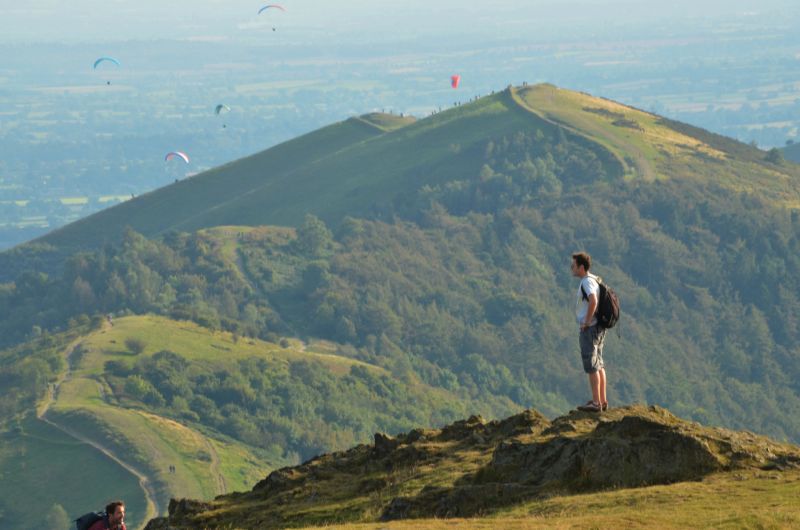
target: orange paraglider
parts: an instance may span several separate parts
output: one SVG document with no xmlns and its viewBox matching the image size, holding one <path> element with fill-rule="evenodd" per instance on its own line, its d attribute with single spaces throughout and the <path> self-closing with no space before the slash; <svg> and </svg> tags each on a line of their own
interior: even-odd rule
<svg viewBox="0 0 800 530">
<path fill-rule="evenodd" d="M 451 87 L 455 89 L 458 88 L 461 80 L 461 76 L 456 74 L 457 75 L 452 75 L 450 79 L 451 81 Z"/>
</svg>

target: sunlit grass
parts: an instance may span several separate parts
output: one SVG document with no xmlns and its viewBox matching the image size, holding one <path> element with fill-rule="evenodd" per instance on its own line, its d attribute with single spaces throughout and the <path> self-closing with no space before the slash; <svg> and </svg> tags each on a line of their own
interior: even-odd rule
<svg viewBox="0 0 800 530">
<path fill-rule="evenodd" d="M 553 497 L 549 499 L 523 503 L 497 512 L 484 518 L 454 519 L 426 519 L 373 523 L 311 526 L 305 528 L 354 529 L 446 529 L 453 528 L 476 529 L 537 529 L 696 528 L 744 529 L 748 528 L 787 529 L 800 527 L 800 471 L 786 472 L 754 472 L 721 474 L 708 477 L 702 481 L 580 495 Z"/>
<path fill-rule="evenodd" d="M 115 395 L 103 378 L 106 362 L 114 360 L 131 364 L 141 357 L 146 357 L 163 350 L 170 350 L 193 362 L 217 364 L 252 358 L 280 359 L 285 361 L 308 360 L 325 366 L 333 373 L 344 376 L 355 364 L 386 375 L 385 369 L 337 355 L 334 345 L 324 341 L 307 345 L 296 339 L 288 339 L 286 347 L 252 338 L 240 338 L 226 332 L 215 332 L 186 321 L 176 321 L 152 315 L 116 318 L 111 327 L 107 326 L 86 336 L 77 348 L 72 360 L 73 368 L 69 378 L 61 384 L 51 411 L 57 421 L 67 422 L 84 435 L 101 443 L 152 478 L 164 496 L 160 500 L 164 505 L 169 496 L 208 499 L 225 492 L 249 489 L 269 472 L 270 464 L 260 454 L 230 439 L 219 439 L 177 422 L 137 408 L 127 408 L 128 401 Z M 138 339 L 145 345 L 142 353 L 135 355 L 125 343 L 129 339 Z M 169 472 L 170 466 L 175 466 L 176 472 Z M 217 229 L 215 237 L 223 233 Z"/>
<path fill-rule="evenodd" d="M 135 477 L 94 449 L 47 424 L 30 416 L 20 424 L 21 432 L 15 434 L 0 432 L 0 498 L 4 511 L 0 517 L 0 528 L 23 528 L 38 521 L 55 502 L 62 505 L 70 516 L 75 517 L 91 509 L 100 509 L 104 503 L 113 498 L 124 498 L 129 507 L 129 528 L 137 528 L 145 514 L 144 496 Z M 80 487 L 76 487 L 76 480 L 80 480 Z"/>
</svg>

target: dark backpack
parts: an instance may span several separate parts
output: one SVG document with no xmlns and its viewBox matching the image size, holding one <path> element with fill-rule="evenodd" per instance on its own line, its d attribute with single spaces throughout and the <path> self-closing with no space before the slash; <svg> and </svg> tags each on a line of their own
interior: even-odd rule
<svg viewBox="0 0 800 530">
<path fill-rule="evenodd" d="M 613 328 L 618 322 L 620 315 L 620 309 L 618 297 L 614 290 L 606 285 L 601 278 L 595 276 L 594 279 L 598 282 L 599 288 L 599 293 L 598 302 L 595 315 L 599 327 L 606 329 Z M 584 300 L 588 300 L 588 297 L 581 282 L 581 290 Z"/>
<path fill-rule="evenodd" d="M 107 518 L 106 512 L 88 512 L 75 520 L 77 530 L 87 530 L 94 524 L 98 521 Z"/>
</svg>

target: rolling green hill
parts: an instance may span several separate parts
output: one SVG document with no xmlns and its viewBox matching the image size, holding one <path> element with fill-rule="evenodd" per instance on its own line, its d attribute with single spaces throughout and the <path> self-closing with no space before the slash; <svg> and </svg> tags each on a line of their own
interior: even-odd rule
<svg viewBox="0 0 800 530">
<path fill-rule="evenodd" d="M 482 164 L 487 141 L 510 137 L 521 131 L 536 131 L 547 136 L 557 134 L 592 153 L 599 162 L 592 171 L 606 179 L 639 177 L 648 180 L 694 176 L 705 183 L 754 194 L 791 207 L 800 207 L 800 194 L 795 184 L 800 173 L 796 165 L 777 165 L 766 162 L 762 150 L 601 98 L 544 85 L 508 89 L 421 120 L 375 113 L 337 123 L 243 159 L 219 167 L 149 193 L 66 226 L 3 256 L 4 278 L 11 280 L 20 269 L 8 266 L 22 262 L 28 248 L 38 250 L 38 263 L 51 251 L 50 264 L 79 249 L 96 248 L 119 239 L 127 226 L 149 237 L 175 230 L 188 231 L 219 225 L 299 225 L 308 212 L 336 227 L 345 216 L 390 218 L 395 213 L 408 214 L 409 198 L 425 187 L 462 179 Z"/>
<path fill-rule="evenodd" d="M 37 406 L 36 414 L 22 406 L 15 416 L 0 417 L 4 445 L 0 455 L 0 473 L 21 479 L 1 482 L 0 498 L 15 500 L 5 508 L 0 520 L 18 528 L 38 526 L 39 519 L 27 521 L 24 514 L 42 503 L 59 504 L 75 515 L 103 505 L 111 495 L 129 500 L 134 524 L 139 524 L 165 511 L 170 497 L 210 499 L 226 492 L 246 490 L 270 470 L 306 458 L 325 447 L 343 447 L 368 438 L 374 430 L 403 428 L 424 417 L 438 423 L 464 412 L 464 404 L 450 393 L 414 381 L 399 385 L 389 381 L 391 374 L 379 367 L 338 355 L 335 344 L 320 342 L 304 344 L 296 340 L 285 341 L 283 346 L 252 339 L 237 339 L 231 333 L 212 332 L 193 323 L 150 316 L 120 318 L 83 334 L 72 334 L 70 343 L 59 341 L 65 361 Z M 43 463 L 61 453 L 74 455 L 47 472 Z M 76 494 L 74 480 L 96 480 L 99 487 L 86 487 Z M 88 464 L 98 469 L 94 474 L 80 472 Z M 171 372 L 170 362 L 178 362 L 179 373 Z M 408 403 L 399 402 L 399 392 Z"/>
<path fill-rule="evenodd" d="M 53 245 L 60 255 L 80 249 L 96 248 L 119 239 L 127 226 L 149 237 L 175 230 L 188 231 L 219 225 L 299 225 L 308 212 L 335 226 L 346 216 L 390 216 L 392 211 L 402 208 L 404 199 L 424 185 L 437 185 L 470 173 L 480 161 L 486 139 L 508 135 L 524 129 L 552 131 L 558 126 L 521 107 L 512 91 L 505 91 L 418 121 L 391 115 L 372 114 L 338 123 L 261 152 L 149 193 L 61 228 L 37 240 L 34 245 Z M 589 141 L 588 146 L 609 163 L 612 173 L 621 171 L 620 163 L 597 144 Z"/>
</svg>

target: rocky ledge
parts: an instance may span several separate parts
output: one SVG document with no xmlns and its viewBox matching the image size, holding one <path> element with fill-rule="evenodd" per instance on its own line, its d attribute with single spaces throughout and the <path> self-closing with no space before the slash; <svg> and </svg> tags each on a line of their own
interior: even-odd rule
<svg viewBox="0 0 800 530">
<path fill-rule="evenodd" d="M 550 496 L 696 480 L 713 473 L 750 469 L 775 470 L 800 469 L 800 448 L 750 433 L 707 427 L 681 419 L 660 407 L 630 406 L 596 414 L 575 411 L 551 421 L 533 409 L 500 421 L 485 421 L 478 415 L 439 429 L 417 429 L 394 437 L 378 432 L 372 445 L 361 445 L 342 452 L 322 455 L 300 465 L 276 470 L 246 493 L 233 493 L 208 502 L 172 500 L 167 517 L 153 519 L 146 530 L 232 527 L 241 528 L 276 528 L 348 521 L 388 520 L 408 518 L 477 516 L 509 504 Z"/>
</svg>

